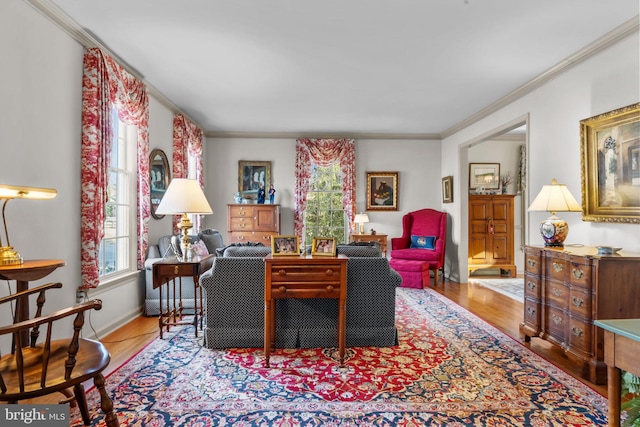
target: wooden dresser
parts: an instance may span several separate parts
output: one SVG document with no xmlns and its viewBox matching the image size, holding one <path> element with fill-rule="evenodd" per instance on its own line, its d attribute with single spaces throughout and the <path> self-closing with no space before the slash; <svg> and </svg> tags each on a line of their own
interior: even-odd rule
<svg viewBox="0 0 640 427">
<path fill-rule="evenodd" d="M 280 234 L 280 206 L 276 204 L 229 204 L 227 213 L 228 235 L 228 243 L 261 242 L 267 246 L 270 246 L 270 236 Z"/>
<path fill-rule="evenodd" d="M 351 237 L 351 241 L 356 242 L 377 242 L 380 246 L 381 251 L 384 257 L 386 256 L 387 246 L 387 234 L 352 234 Z"/>
<path fill-rule="evenodd" d="M 640 254 L 620 252 L 613 255 L 599 255 L 596 247 L 569 247 L 561 248 L 525 246 L 525 286 L 524 319 L 520 326 L 520 333 L 523 341 L 530 341 L 531 337 L 540 337 L 562 348 L 567 356 L 581 367 L 582 376 L 595 384 L 606 384 L 606 366 L 604 362 L 604 331 L 594 325 L 593 320 L 631 318 L 640 318 Z"/>
<path fill-rule="evenodd" d="M 509 271 L 511 277 L 515 277 L 517 273 L 514 256 L 514 195 L 469 195 L 469 215 L 468 269 L 469 275 L 477 269 L 492 268 L 498 268 Z"/>
</svg>

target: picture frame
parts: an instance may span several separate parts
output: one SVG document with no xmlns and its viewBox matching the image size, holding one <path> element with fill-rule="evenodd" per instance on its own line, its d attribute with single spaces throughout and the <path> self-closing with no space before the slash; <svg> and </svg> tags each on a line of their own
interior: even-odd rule
<svg viewBox="0 0 640 427">
<path fill-rule="evenodd" d="M 442 199 L 443 203 L 452 203 L 453 201 L 453 176 L 447 176 L 442 178 Z"/>
<path fill-rule="evenodd" d="M 482 190 L 496 190 L 500 189 L 500 163 L 469 163 L 469 190 L 481 191 Z"/>
<path fill-rule="evenodd" d="M 299 244 L 299 240 L 297 236 L 271 235 L 271 250 L 272 256 L 300 256 Z"/>
<path fill-rule="evenodd" d="M 165 153 L 160 149 L 153 149 L 149 156 L 149 175 L 150 179 L 149 184 L 150 206 L 150 212 L 153 218 L 157 219 L 161 219 L 166 215 L 160 215 L 156 214 L 156 210 L 168 187 L 171 179 L 171 171 L 168 159 Z"/>
<path fill-rule="evenodd" d="M 261 184 L 264 186 L 265 192 L 271 186 L 271 161 L 254 161 L 240 160 L 238 163 L 238 191 L 242 199 L 257 199 L 259 189 Z"/>
<path fill-rule="evenodd" d="M 312 248 L 311 252 L 312 256 L 330 256 L 335 257 L 337 252 L 336 238 L 326 237 L 314 237 L 312 243 Z"/>
<path fill-rule="evenodd" d="M 640 102 L 585 119 L 580 121 L 581 187 L 583 221 L 640 224 Z"/>
<path fill-rule="evenodd" d="M 398 211 L 398 205 L 399 173 L 395 171 L 390 172 L 366 172 L 367 191 L 366 196 L 366 209 L 373 211 Z"/>
</svg>

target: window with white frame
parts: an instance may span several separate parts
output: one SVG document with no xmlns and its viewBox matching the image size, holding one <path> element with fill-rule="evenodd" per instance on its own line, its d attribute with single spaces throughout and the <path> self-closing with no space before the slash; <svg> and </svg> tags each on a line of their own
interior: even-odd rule
<svg viewBox="0 0 640 427">
<path fill-rule="evenodd" d="M 346 219 L 342 203 L 343 196 L 340 169 L 340 165 L 337 161 L 334 165 L 323 167 L 313 164 L 305 214 L 305 241 L 310 244 L 314 237 L 335 237 L 338 243 L 345 243 L 347 234 Z"/>
<path fill-rule="evenodd" d="M 100 244 L 99 253 L 99 272 L 102 281 L 134 270 L 136 266 L 136 251 L 137 233 L 136 216 L 137 196 L 136 187 L 137 167 L 136 163 L 137 143 L 137 126 L 129 125 L 119 120 L 115 107 L 112 111 L 113 119 L 113 136 L 111 151 L 108 190 L 108 198 L 105 208 L 104 236 Z"/>
</svg>

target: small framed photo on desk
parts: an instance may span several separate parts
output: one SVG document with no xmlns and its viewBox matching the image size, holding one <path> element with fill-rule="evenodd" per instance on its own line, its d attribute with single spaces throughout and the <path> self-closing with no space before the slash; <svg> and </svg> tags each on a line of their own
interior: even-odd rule
<svg viewBox="0 0 640 427">
<path fill-rule="evenodd" d="M 299 247 L 299 241 L 297 236 L 271 236 L 271 248 L 272 256 L 300 256 Z"/>
<path fill-rule="evenodd" d="M 313 239 L 312 246 L 312 256 L 330 256 L 335 257 L 337 252 L 336 243 L 336 239 L 327 237 L 317 237 Z"/>
</svg>

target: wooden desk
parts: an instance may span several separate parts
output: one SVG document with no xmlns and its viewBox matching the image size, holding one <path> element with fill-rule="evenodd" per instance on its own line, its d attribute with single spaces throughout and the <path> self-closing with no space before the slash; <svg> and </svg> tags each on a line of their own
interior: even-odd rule
<svg viewBox="0 0 640 427">
<path fill-rule="evenodd" d="M 275 300 L 290 298 L 333 298 L 338 299 L 338 347 L 340 359 L 340 367 L 344 364 L 346 328 L 346 313 L 347 257 L 343 255 L 335 257 L 302 255 L 298 256 L 274 256 L 270 255 L 265 256 L 265 306 L 264 339 L 265 366 L 269 368 L 270 353 L 275 347 Z"/>
<path fill-rule="evenodd" d="M 604 360 L 607 366 L 608 384 L 608 412 L 609 426 L 620 427 L 621 381 L 621 369 L 636 375 L 640 375 L 639 357 L 640 353 L 640 319 L 613 319 L 611 320 L 595 320 L 594 324 L 604 329 Z"/>
<path fill-rule="evenodd" d="M 204 313 L 204 308 L 202 302 L 202 289 L 199 284 L 199 275 L 212 267 L 214 255 L 210 254 L 202 257 L 198 256 L 194 257 L 192 261 L 180 261 L 175 257 L 170 257 L 159 261 L 153 264 L 153 289 L 159 288 L 160 311 L 159 318 L 160 338 L 163 339 L 163 327 L 165 327 L 168 333 L 170 325 L 187 324 L 193 324 L 195 327 L 195 336 L 198 337 L 198 316 L 200 316 L 200 326 L 202 329 L 202 320 Z M 182 297 L 182 277 L 192 277 L 194 284 L 194 317 L 193 322 L 183 321 L 181 320 L 183 312 Z M 163 289 L 166 283 L 166 298 L 165 305 L 166 311 L 163 311 Z M 173 297 L 170 297 L 169 286 L 170 281 L 172 285 Z M 176 278 L 179 279 L 178 291 L 176 293 Z M 200 300 L 200 307 L 197 305 Z"/>
<path fill-rule="evenodd" d="M 387 249 L 387 234 L 351 234 L 351 241 L 356 242 L 377 242 L 380 246 L 382 254 L 386 257 Z"/>
<path fill-rule="evenodd" d="M 38 280 L 45 277 L 58 268 L 65 265 L 65 261 L 56 259 L 45 259 L 43 260 L 29 260 L 17 265 L 0 265 L 0 279 L 5 280 L 16 280 L 16 293 L 29 289 L 29 281 Z M 20 322 L 29 318 L 29 299 L 21 296 L 16 307 L 15 321 Z M 28 331 L 24 330 L 21 336 L 22 342 L 28 345 Z"/>
</svg>

